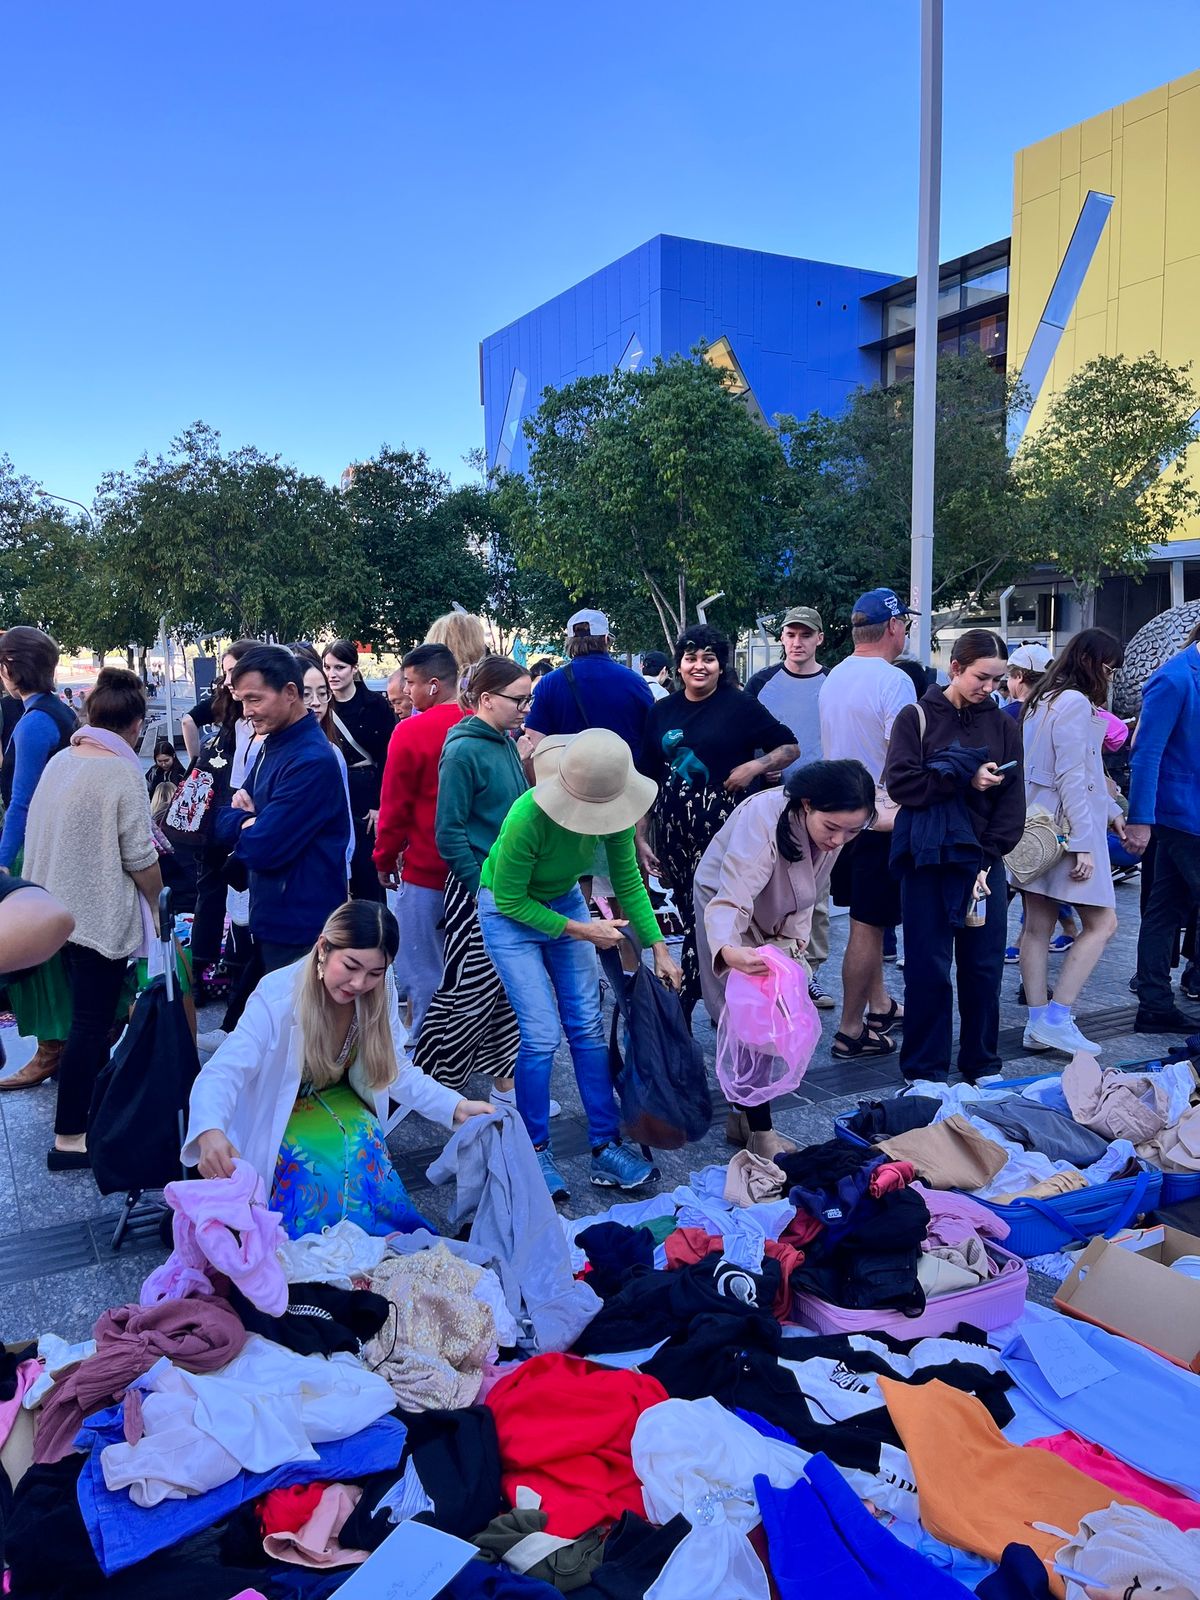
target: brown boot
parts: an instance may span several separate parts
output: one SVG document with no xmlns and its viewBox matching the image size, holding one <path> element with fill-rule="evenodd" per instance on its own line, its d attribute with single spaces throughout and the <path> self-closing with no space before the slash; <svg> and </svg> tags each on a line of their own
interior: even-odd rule
<svg viewBox="0 0 1200 1600">
<path fill-rule="evenodd" d="M 0 1079 L 0 1090 L 14 1090 L 36 1085 L 56 1075 L 64 1041 L 39 1041 L 37 1052 L 29 1062 L 14 1074 Z"/>
<path fill-rule="evenodd" d="M 751 1154 L 769 1160 L 774 1160 L 779 1154 L 793 1152 L 797 1149 L 795 1142 L 771 1129 L 749 1133 L 746 1147 Z"/>
<path fill-rule="evenodd" d="M 739 1148 L 745 1148 L 750 1137 L 750 1131 L 745 1110 L 731 1106 L 728 1111 L 726 1121 L 725 1137 L 728 1144 Z"/>
</svg>

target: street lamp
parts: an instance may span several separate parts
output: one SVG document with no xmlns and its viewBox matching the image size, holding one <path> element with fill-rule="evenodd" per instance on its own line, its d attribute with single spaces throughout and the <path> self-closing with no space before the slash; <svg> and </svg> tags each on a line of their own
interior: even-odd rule
<svg viewBox="0 0 1200 1600">
<path fill-rule="evenodd" d="M 53 494 L 41 488 L 34 489 L 34 497 L 44 499 L 49 499 L 75 506 L 83 512 L 88 521 L 90 528 L 94 536 L 97 530 L 92 514 L 82 502 L 64 496 Z"/>
</svg>

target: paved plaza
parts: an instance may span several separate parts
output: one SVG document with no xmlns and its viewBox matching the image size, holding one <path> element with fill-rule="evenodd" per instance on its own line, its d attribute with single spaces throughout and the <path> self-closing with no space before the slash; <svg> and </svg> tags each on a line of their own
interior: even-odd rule
<svg viewBox="0 0 1200 1600">
<path fill-rule="evenodd" d="M 53 1137 L 55 1085 L 51 1082 L 0 1097 L 0 1327 L 9 1343 L 52 1330 L 72 1339 L 84 1336 L 104 1307 L 136 1299 L 143 1278 L 165 1255 L 155 1219 L 135 1228 L 116 1255 L 111 1250 L 112 1230 L 123 1196 L 99 1196 L 90 1173 L 49 1174 L 44 1159 Z M 1144 1059 L 1180 1040 L 1133 1033 L 1134 1004 L 1129 988 L 1137 936 L 1139 887 L 1137 878 L 1116 888 L 1120 926 L 1084 996 L 1079 1021 L 1085 1034 L 1103 1043 L 1103 1065 Z M 828 1054 L 838 1012 L 822 1012 L 823 1040 L 798 1092 L 777 1103 L 775 1121 L 780 1130 L 803 1145 L 831 1137 L 835 1115 L 854 1108 L 859 1097 L 880 1097 L 896 1091 L 902 1082 L 894 1058 L 862 1064 L 835 1062 Z M 555 1155 L 572 1192 L 563 1210 L 576 1217 L 605 1210 L 622 1196 L 589 1184 L 587 1136 L 565 1047 L 556 1062 L 553 1091 L 563 1110 L 552 1126 Z M 413 1114 L 394 1131 L 389 1141 L 398 1168 L 418 1208 L 444 1227 L 454 1188 L 434 1189 L 424 1174 L 445 1139 L 441 1131 Z M 1029 1056 L 1021 1049 L 1024 1012 L 1017 1004 L 1018 970 L 1007 966 L 1003 982 L 1001 1050 L 1007 1076 L 1019 1076 L 1063 1065 L 1061 1054 Z M 728 1160 L 722 1101 L 713 1076 L 715 1119 L 703 1142 L 657 1156 L 664 1188 L 683 1183 L 693 1169 Z M 846 921 L 834 918 L 825 986 L 836 995 Z M 8 1029 L 3 1033 L 11 1071 L 33 1054 L 34 1045 Z M 716 1038 L 701 1009 L 696 1022 L 711 1072 Z M 903 971 L 887 967 L 889 987 L 902 998 Z M 201 1027 L 215 1027 L 220 1013 L 216 1007 L 201 1013 Z M 1043 1280 L 1036 1292 L 1043 1299 L 1052 1285 Z M 1062 957 L 1052 957 L 1052 974 Z"/>
</svg>

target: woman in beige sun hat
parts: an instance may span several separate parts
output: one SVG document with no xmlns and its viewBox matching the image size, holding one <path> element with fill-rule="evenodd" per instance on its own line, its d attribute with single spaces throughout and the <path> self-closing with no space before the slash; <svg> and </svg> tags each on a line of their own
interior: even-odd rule
<svg viewBox="0 0 1200 1600">
<path fill-rule="evenodd" d="M 681 976 L 660 931 L 636 862 L 634 826 L 654 801 L 658 787 L 635 770 L 627 743 L 607 729 L 589 729 L 566 740 L 535 767 L 536 786 L 516 799 L 482 868 L 478 910 L 486 948 L 518 1019 L 520 1042 L 515 1072 L 517 1103 L 552 1196 L 566 1196 L 567 1185 L 554 1163 L 549 1144 L 550 1075 L 562 1032 L 566 1032 L 589 1133 L 592 1184 L 637 1189 L 651 1177 L 654 1168 L 620 1140 L 600 1005 L 597 966 L 593 948 L 619 944 L 624 924 L 591 919 L 578 879 L 591 872 L 598 844 L 603 844 L 612 883 L 641 943 L 651 948 L 657 975 L 676 989 Z"/>
</svg>

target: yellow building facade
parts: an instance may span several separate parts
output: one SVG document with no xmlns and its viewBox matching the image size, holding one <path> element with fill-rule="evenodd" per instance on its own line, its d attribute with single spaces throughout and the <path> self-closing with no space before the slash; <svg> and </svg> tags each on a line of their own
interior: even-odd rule
<svg viewBox="0 0 1200 1600">
<path fill-rule="evenodd" d="M 1081 288 L 1029 425 L 1036 430 L 1050 394 L 1060 390 L 1078 366 L 1099 355 L 1122 355 L 1132 360 L 1152 350 L 1173 364 L 1191 363 L 1200 389 L 1200 74 L 1198 70 L 1018 151 L 1015 156 L 1009 320 L 1009 367 L 1021 370 L 1088 190 L 1115 196 L 1115 203 Z M 1200 441 L 1188 455 L 1192 471 L 1200 476 Z M 1181 530 L 1180 539 L 1196 539 L 1200 525 Z"/>
</svg>

